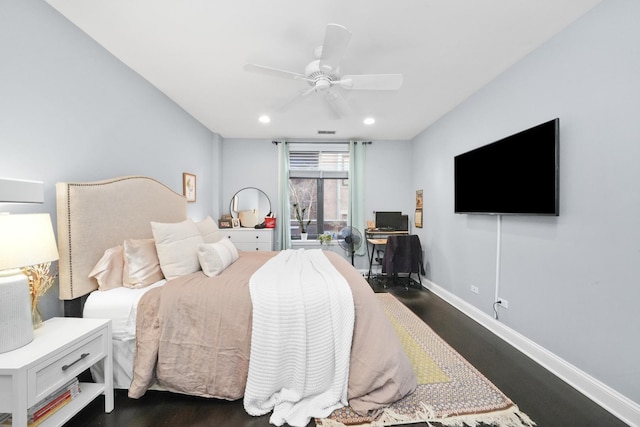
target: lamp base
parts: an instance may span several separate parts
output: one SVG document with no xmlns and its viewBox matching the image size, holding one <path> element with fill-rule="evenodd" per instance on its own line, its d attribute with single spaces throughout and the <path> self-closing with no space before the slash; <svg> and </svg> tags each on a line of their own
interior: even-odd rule
<svg viewBox="0 0 640 427">
<path fill-rule="evenodd" d="M 21 347 L 32 341 L 34 336 L 33 329 L 31 307 L 31 301 L 29 293 L 29 286 L 27 277 L 19 270 L 16 270 L 7 275 L 8 271 L 1 272 L 0 277 L 0 353 L 4 353 Z"/>
</svg>

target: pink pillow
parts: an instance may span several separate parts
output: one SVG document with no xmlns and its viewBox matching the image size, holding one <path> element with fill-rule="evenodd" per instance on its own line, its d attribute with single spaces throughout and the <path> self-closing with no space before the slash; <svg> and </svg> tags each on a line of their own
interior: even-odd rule
<svg viewBox="0 0 640 427">
<path fill-rule="evenodd" d="M 128 239 L 124 241 L 124 261 L 123 286 L 130 288 L 142 288 L 162 280 L 164 276 L 161 270 L 154 240 L 152 239 Z"/>
<path fill-rule="evenodd" d="M 123 286 L 124 258 L 124 249 L 122 245 L 107 249 L 102 257 L 89 274 L 89 278 L 95 278 L 98 284 L 98 289 L 103 291 Z"/>
</svg>

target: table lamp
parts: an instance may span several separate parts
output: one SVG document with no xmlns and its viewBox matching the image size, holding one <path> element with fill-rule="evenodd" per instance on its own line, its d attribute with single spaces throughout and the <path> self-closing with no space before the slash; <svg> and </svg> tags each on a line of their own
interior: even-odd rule
<svg viewBox="0 0 640 427">
<path fill-rule="evenodd" d="M 48 273 L 48 264 L 52 261 L 59 259 L 51 219 L 49 214 L 0 214 L 0 354 L 27 345 L 33 338 L 32 303 L 37 304 L 37 291 L 34 296 L 34 301 L 30 295 L 34 292 L 33 283 L 30 284 L 27 274 L 33 266 L 39 267 L 44 264 Z"/>
</svg>

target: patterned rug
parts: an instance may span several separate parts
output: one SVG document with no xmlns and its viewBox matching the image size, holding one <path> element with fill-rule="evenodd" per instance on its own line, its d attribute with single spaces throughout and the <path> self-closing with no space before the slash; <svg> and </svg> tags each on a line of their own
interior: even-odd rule
<svg viewBox="0 0 640 427">
<path fill-rule="evenodd" d="M 391 405 L 376 419 L 359 415 L 348 407 L 334 411 L 329 418 L 316 419 L 316 425 L 324 427 L 353 426 L 385 426 L 424 422 L 435 422 L 445 426 L 476 426 L 480 424 L 508 427 L 532 426 L 536 424 L 526 414 L 522 413 L 514 403 L 442 339 L 418 317 L 391 294 L 381 293 L 378 297 L 397 332 L 414 368 L 418 381 L 418 386 L 412 394 Z"/>
</svg>

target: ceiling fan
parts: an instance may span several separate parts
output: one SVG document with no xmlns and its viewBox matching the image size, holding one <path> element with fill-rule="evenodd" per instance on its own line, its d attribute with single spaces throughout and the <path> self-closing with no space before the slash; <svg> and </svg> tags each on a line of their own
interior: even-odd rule
<svg viewBox="0 0 640 427">
<path fill-rule="evenodd" d="M 339 118 L 346 116 L 349 111 L 349 106 L 346 100 L 338 88 L 349 90 L 398 90 L 402 85 L 403 78 L 402 74 L 381 74 L 341 75 L 339 66 L 351 38 L 351 32 L 344 26 L 337 24 L 328 24 L 324 39 L 323 44 L 314 50 L 315 59 L 307 65 L 303 74 L 279 69 L 267 66 L 254 64 L 245 64 L 244 71 L 252 72 L 289 79 L 301 80 L 307 82 L 310 88 L 300 92 L 296 97 L 280 108 L 286 109 L 305 97 L 314 93 L 323 94 L 327 102 Z"/>
</svg>

